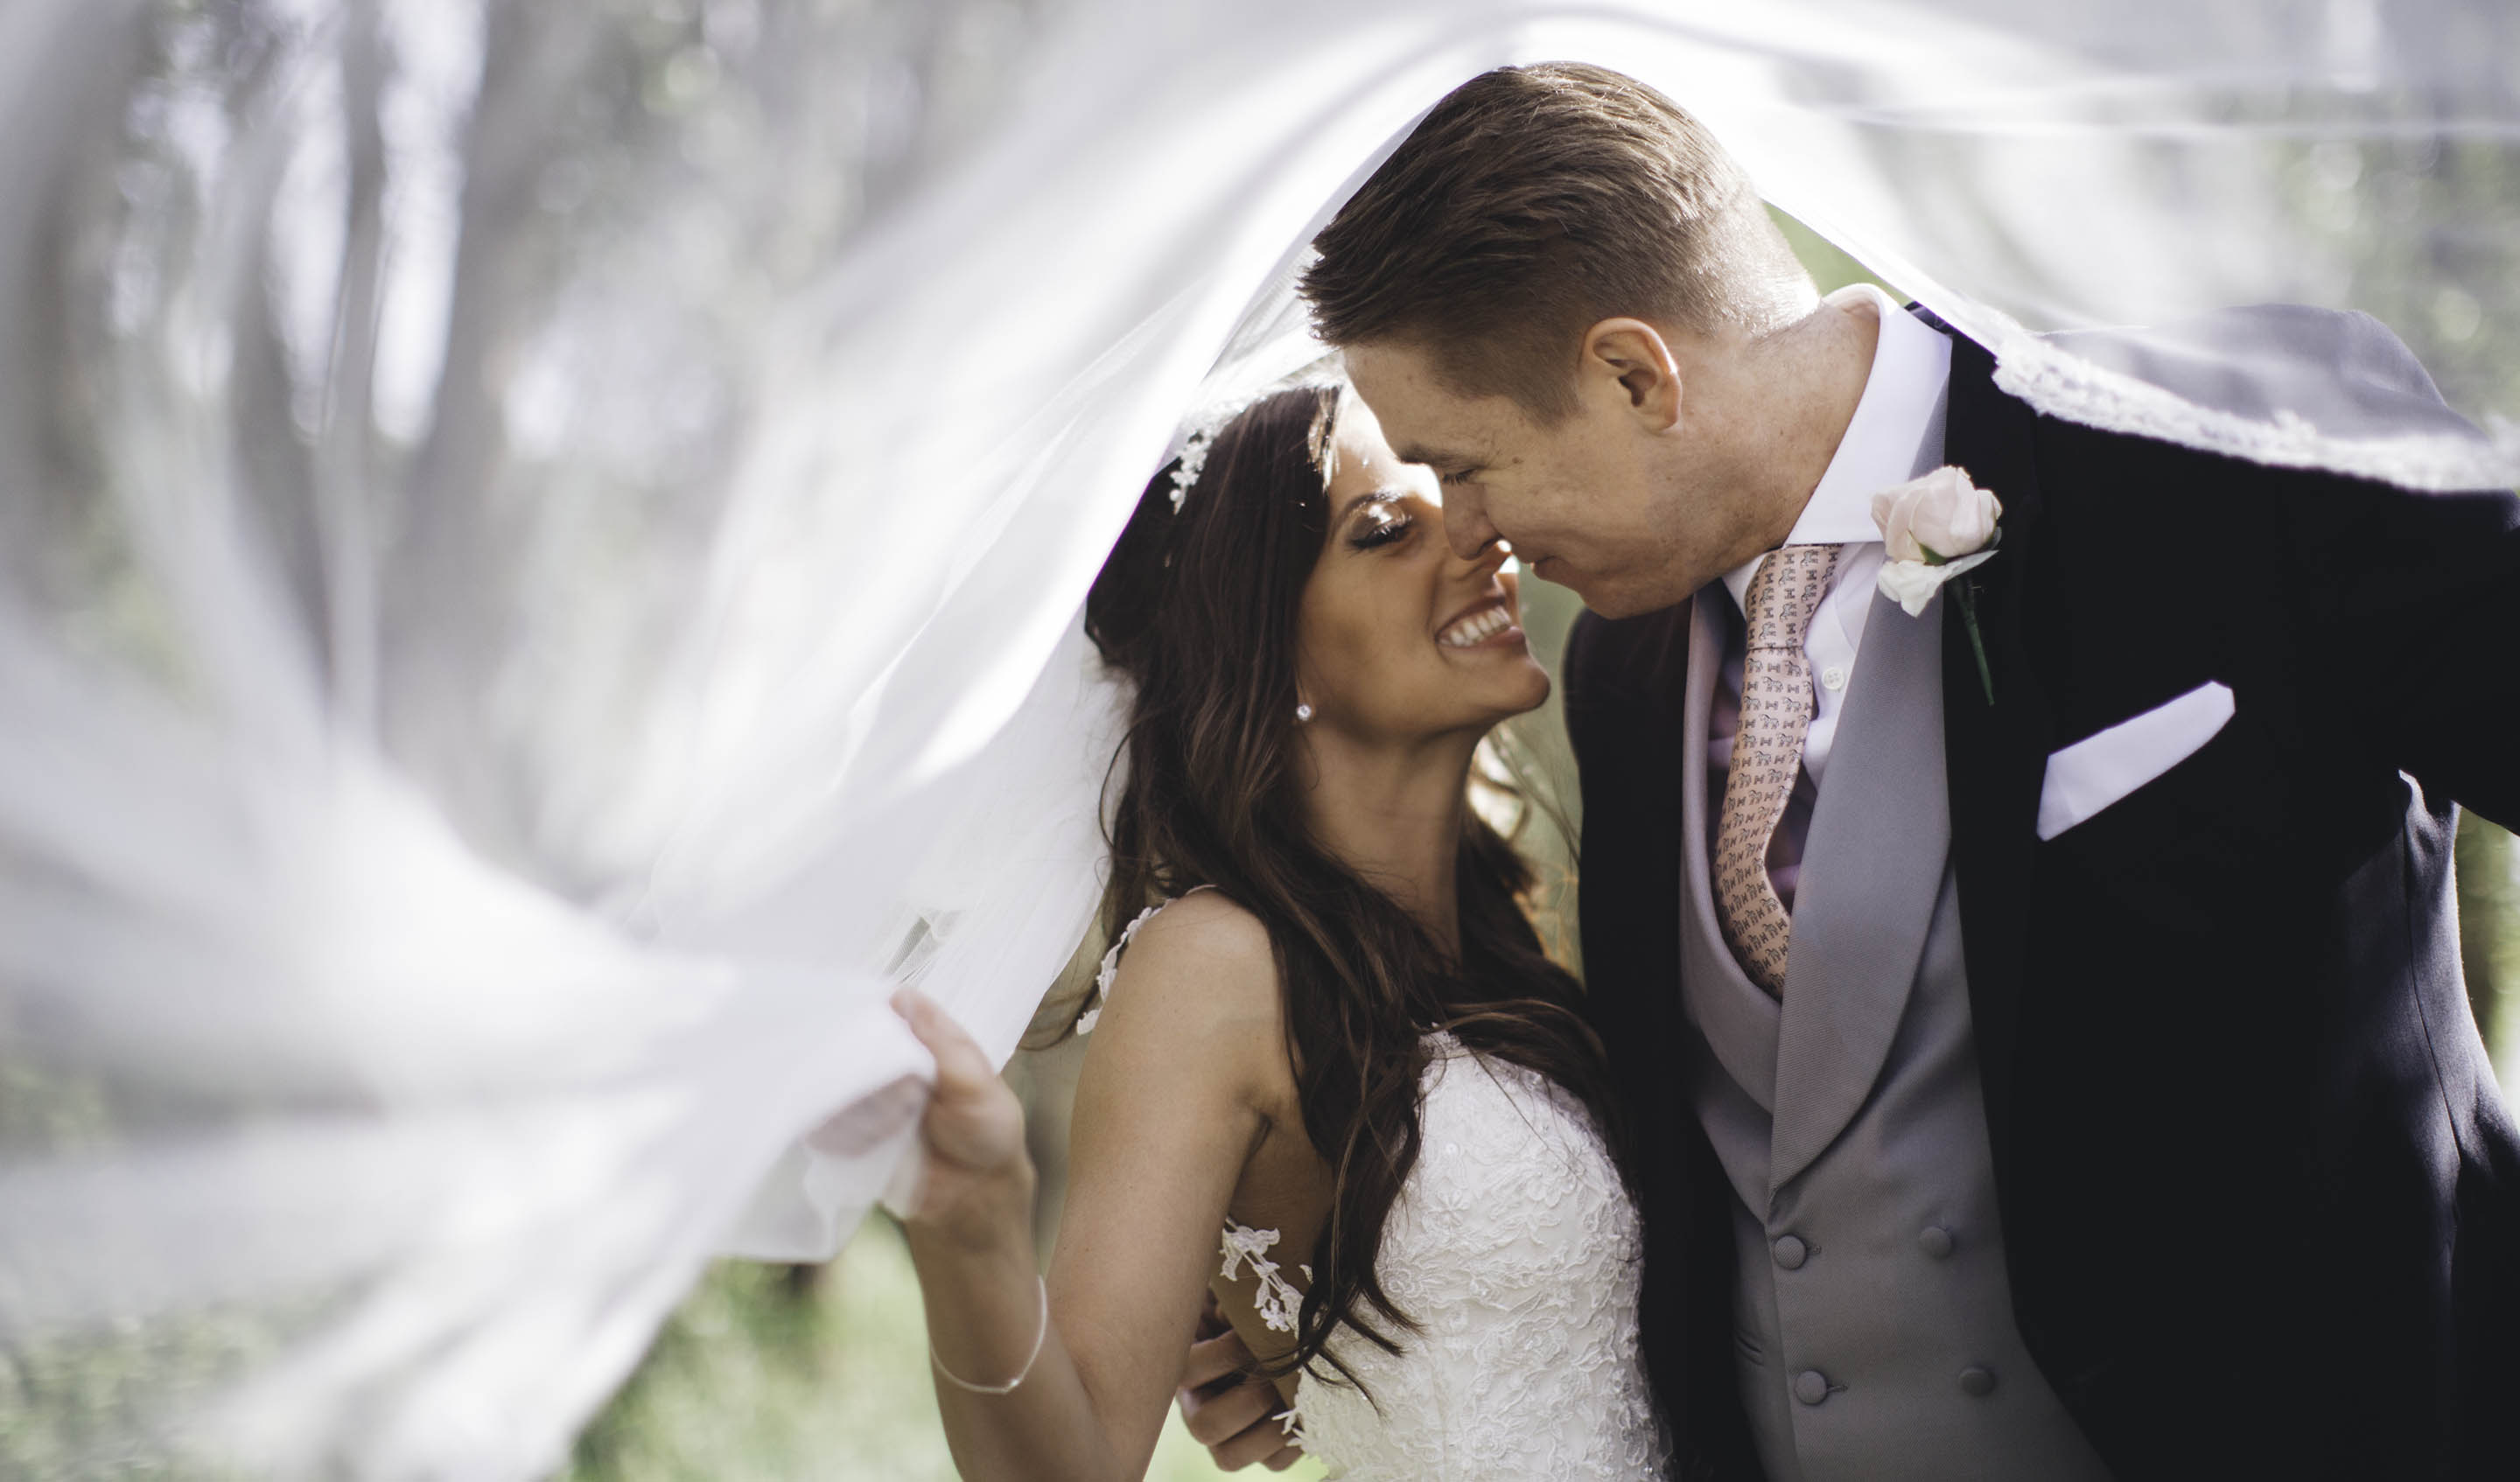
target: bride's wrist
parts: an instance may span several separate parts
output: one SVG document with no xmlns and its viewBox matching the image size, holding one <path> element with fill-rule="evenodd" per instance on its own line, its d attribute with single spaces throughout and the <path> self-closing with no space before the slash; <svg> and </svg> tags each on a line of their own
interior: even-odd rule
<svg viewBox="0 0 2520 1482">
<path fill-rule="evenodd" d="M 915 1260 L 989 1261 L 1016 1255 L 1028 1269 L 1034 1259 L 1032 1218 L 1039 1178 L 1029 1157 L 1019 1153 L 1015 1159 L 983 1175 L 965 1175 L 950 1201 L 902 1222 Z"/>
</svg>

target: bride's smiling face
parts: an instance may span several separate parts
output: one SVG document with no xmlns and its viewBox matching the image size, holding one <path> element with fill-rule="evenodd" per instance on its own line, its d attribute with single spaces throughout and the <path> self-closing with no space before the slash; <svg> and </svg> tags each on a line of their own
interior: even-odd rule
<svg viewBox="0 0 2520 1482">
<path fill-rule="evenodd" d="M 1483 731 L 1503 717 L 1535 708 L 1549 696 L 1549 677 L 1531 655 L 1519 623 L 1517 577 L 1502 569 L 1506 553 L 1492 545 L 1473 561 L 1455 556 L 1445 538 L 1438 484 L 1428 469 L 1400 462 L 1387 445 L 1371 409 L 1350 394 L 1340 407 L 1331 453 L 1326 542 L 1302 594 L 1297 623 L 1298 695 L 1314 711 L 1313 723 L 1372 743 L 1406 743 L 1451 733 Z"/>
</svg>

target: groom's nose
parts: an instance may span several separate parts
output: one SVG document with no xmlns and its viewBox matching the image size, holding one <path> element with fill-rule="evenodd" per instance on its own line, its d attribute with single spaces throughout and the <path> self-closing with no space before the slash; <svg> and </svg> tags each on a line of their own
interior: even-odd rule
<svg viewBox="0 0 2520 1482">
<path fill-rule="evenodd" d="M 1457 555 L 1467 561 L 1479 560 L 1483 552 L 1500 540 L 1500 532 L 1487 520 L 1483 499 L 1474 485 L 1464 484 L 1445 489 L 1443 495 L 1444 526 L 1448 543 Z"/>
</svg>

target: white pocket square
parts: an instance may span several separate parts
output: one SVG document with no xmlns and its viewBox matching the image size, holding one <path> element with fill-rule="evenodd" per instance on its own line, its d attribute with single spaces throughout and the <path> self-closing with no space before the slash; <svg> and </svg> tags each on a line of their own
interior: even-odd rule
<svg viewBox="0 0 2520 1482">
<path fill-rule="evenodd" d="M 2210 681 L 2159 706 L 2109 727 L 2051 754 L 2048 761 L 2037 819 L 2038 836 L 2045 841 L 2082 823 L 2162 774 L 2206 744 L 2231 719 L 2235 708 L 2231 691 L 2223 683 Z"/>
</svg>

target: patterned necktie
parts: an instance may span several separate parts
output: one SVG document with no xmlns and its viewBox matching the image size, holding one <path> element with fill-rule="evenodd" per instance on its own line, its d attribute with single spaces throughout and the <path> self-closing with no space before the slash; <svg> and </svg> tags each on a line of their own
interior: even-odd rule
<svg viewBox="0 0 2520 1482">
<path fill-rule="evenodd" d="M 1747 625 L 1739 726 L 1734 739 L 1720 817 L 1713 881 L 1719 920 L 1729 944 L 1747 974 L 1773 995 L 1782 995 L 1791 922 L 1767 872 L 1769 846 L 1798 775 L 1815 699 L 1804 645 L 1808 629 L 1839 558 L 1838 546 L 1800 544 L 1769 554 L 1747 589 Z"/>
</svg>

